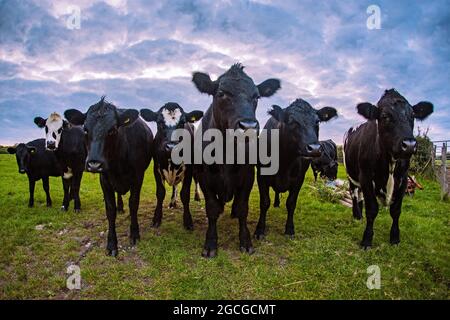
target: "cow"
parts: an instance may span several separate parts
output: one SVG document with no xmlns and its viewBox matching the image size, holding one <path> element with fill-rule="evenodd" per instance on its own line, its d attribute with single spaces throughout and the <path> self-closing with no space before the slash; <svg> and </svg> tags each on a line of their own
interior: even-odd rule
<svg viewBox="0 0 450 320">
<path fill-rule="evenodd" d="M 137 213 L 139 205 L 141 189 L 145 171 L 151 162 L 153 135 L 150 129 L 143 120 L 139 118 L 139 111 L 132 109 L 121 109 L 106 101 L 104 95 L 99 102 L 89 107 L 86 113 L 73 109 L 66 110 L 64 114 L 67 120 L 74 125 L 83 125 L 87 148 L 87 157 L 85 163 L 87 172 L 100 173 L 100 182 L 104 196 L 106 213 L 108 221 L 108 233 L 106 251 L 108 255 L 117 256 L 118 252 L 116 229 L 116 213 L 115 192 L 122 195 L 130 191 L 129 205 L 130 215 L 130 243 L 133 247 L 140 238 Z"/>
<path fill-rule="evenodd" d="M 336 180 L 337 176 L 338 169 L 337 152 L 337 146 L 331 139 L 323 141 L 318 141 L 321 146 L 321 156 L 312 160 L 311 166 L 314 176 L 316 182 L 319 174 L 321 178 L 326 178 L 332 181 Z"/>
<path fill-rule="evenodd" d="M 227 129 L 258 130 L 259 124 L 255 115 L 257 105 L 259 97 L 271 97 L 280 87 L 280 81 L 276 79 L 268 79 L 258 85 L 254 85 L 253 79 L 245 73 L 241 64 L 237 63 L 233 65 L 213 82 L 208 74 L 200 72 L 194 72 L 192 80 L 198 91 L 212 96 L 212 102 L 201 121 L 201 133 L 203 134 L 210 129 L 219 130 L 224 137 Z M 216 162 L 208 166 L 204 161 L 197 168 L 199 184 L 205 199 L 205 206 L 208 219 L 208 226 L 202 256 L 206 258 L 211 258 L 217 256 L 217 222 L 219 215 L 223 212 L 225 203 L 233 200 L 232 209 L 232 216 L 239 218 L 239 230 L 240 250 L 249 254 L 254 252 L 250 234 L 247 226 L 248 204 L 249 197 L 254 181 L 254 165 L 248 161 L 243 164 L 223 164 Z M 202 145 L 203 150 L 211 143 L 204 141 Z"/>
<path fill-rule="evenodd" d="M 161 225 L 162 219 L 162 211 L 163 203 L 166 191 L 164 185 L 166 181 L 169 186 L 173 186 L 173 192 L 170 207 L 176 207 L 176 188 L 179 183 L 183 183 L 180 195 L 183 206 L 183 224 L 185 229 L 189 230 L 193 230 L 193 222 L 189 208 L 190 194 L 190 189 L 193 176 L 193 165 L 183 163 L 177 164 L 172 161 L 171 155 L 174 148 L 179 143 L 172 135 L 175 129 L 184 129 L 189 132 L 193 147 L 194 127 L 192 123 L 199 120 L 203 115 L 202 111 L 195 110 L 187 113 L 183 109 L 178 103 L 168 102 L 161 107 L 157 112 L 147 109 L 140 109 L 141 118 L 149 122 L 156 122 L 157 126 L 157 132 L 154 139 L 153 144 L 154 174 L 156 185 L 157 204 L 155 209 L 152 226 L 157 228 Z"/>
<path fill-rule="evenodd" d="M 29 185 L 29 198 L 28 207 L 34 207 L 34 194 L 36 181 L 42 179 L 43 188 L 46 194 L 46 206 L 51 208 L 52 204 L 49 187 L 49 176 L 57 177 L 61 176 L 61 171 L 57 159 L 53 153 L 45 149 L 45 139 L 37 139 L 26 143 L 21 143 L 14 147 L 7 148 L 8 153 L 15 154 L 20 174 L 27 174 Z"/>
<path fill-rule="evenodd" d="M 273 175 L 261 175 L 261 165 L 258 166 L 257 173 L 257 180 L 260 196 L 260 217 L 254 235 L 256 239 L 260 240 L 265 237 L 266 229 L 266 215 L 270 205 L 270 197 L 269 192 L 271 187 L 277 193 L 289 192 L 286 202 L 287 214 L 287 218 L 285 226 L 285 233 L 288 237 L 293 238 L 295 234 L 293 218 L 298 196 L 304 180 L 305 174 L 308 169 L 312 159 L 320 157 L 323 152 L 318 140 L 320 123 L 328 121 L 338 115 L 336 109 L 331 107 L 324 107 L 318 110 L 313 108 L 309 103 L 302 99 L 297 99 L 284 109 L 277 105 L 273 105 L 269 113 L 270 117 L 264 127 L 268 133 L 268 143 L 279 143 L 279 169 L 277 173 Z M 272 136 L 271 131 L 279 129 L 279 141 L 272 141 Z"/>
<path fill-rule="evenodd" d="M 58 161 L 61 172 L 64 193 L 63 204 L 60 210 L 67 211 L 71 200 L 74 199 L 74 212 L 80 212 L 81 208 L 81 204 L 79 192 L 84 169 L 84 164 L 86 157 L 86 149 L 84 143 L 84 135 L 82 127 L 72 126 L 65 120 L 58 113 L 54 112 L 46 119 L 39 117 L 34 118 L 34 123 L 40 128 L 44 128 L 46 137 L 45 149 L 54 152 Z"/>
<path fill-rule="evenodd" d="M 358 104 L 356 108 L 358 113 L 368 120 L 357 128 L 350 128 L 344 138 L 344 164 L 346 169 L 353 201 L 353 217 L 361 220 L 364 203 L 366 215 L 366 226 L 361 243 L 362 248 L 367 249 L 372 246 L 374 221 L 378 213 L 379 205 L 377 198 L 382 205 L 389 206 L 392 219 L 392 224 L 390 232 L 390 243 L 394 245 L 400 243 L 399 217 L 401 212 L 402 202 L 407 184 L 407 173 L 412 154 L 416 151 L 417 143 L 413 133 L 414 119 L 423 120 L 433 112 L 433 105 L 429 102 L 420 102 L 413 106 L 398 92 L 394 89 L 386 90 L 376 106 L 366 102 Z"/>
<path fill-rule="evenodd" d="M 316 182 L 319 173 L 321 178 L 326 178 L 332 181 L 337 179 L 337 174 L 338 169 L 337 152 L 337 146 L 331 139 L 324 141 L 318 141 L 321 146 L 321 156 L 312 159 L 311 166 L 315 180 Z M 280 197 L 278 192 L 275 192 L 274 203 L 274 207 L 280 207 Z"/>
</svg>

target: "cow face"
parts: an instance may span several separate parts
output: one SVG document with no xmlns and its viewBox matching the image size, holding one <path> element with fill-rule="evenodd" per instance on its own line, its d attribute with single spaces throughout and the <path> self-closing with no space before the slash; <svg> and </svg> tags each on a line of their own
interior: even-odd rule
<svg viewBox="0 0 450 320">
<path fill-rule="evenodd" d="M 208 74 L 197 72 L 193 74 L 193 81 L 199 91 L 213 96 L 213 100 L 212 104 L 214 120 L 218 129 L 241 129 L 245 130 L 250 129 L 258 129 L 259 125 L 255 115 L 258 99 L 261 97 L 268 97 L 274 94 L 280 87 L 280 81 L 276 79 L 269 79 L 256 86 L 253 81 L 243 70 L 244 67 L 239 64 L 235 64 L 215 81 L 211 80 Z"/>
<path fill-rule="evenodd" d="M 46 136 L 46 149 L 52 151 L 56 151 L 58 148 L 63 130 L 69 125 L 59 114 L 55 112 L 50 115 L 47 119 L 40 117 L 36 117 L 34 120 L 35 124 L 40 128 L 44 128 Z"/>
<path fill-rule="evenodd" d="M 36 154 L 37 150 L 35 147 L 29 146 L 23 143 L 21 143 L 15 147 L 10 147 L 7 149 L 8 153 L 17 155 L 16 156 L 16 160 L 18 165 L 19 171 L 19 173 L 23 174 L 27 172 L 28 172 L 31 159 L 34 154 Z"/>
<path fill-rule="evenodd" d="M 409 159 L 417 149 L 416 142 L 413 133 L 414 123 L 414 119 L 423 120 L 433 112 L 433 105 L 428 102 L 420 102 L 412 107 L 407 100 L 394 89 L 386 90 L 376 106 L 367 102 L 358 104 L 357 107 L 358 113 L 367 119 L 377 121 L 378 129 L 378 134 L 380 138 L 380 146 L 389 153 L 395 159 Z"/>
<path fill-rule="evenodd" d="M 337 179 L 338 165 L 339 164 L 335 161 L 331 161 L 330 163 L 323 168 L 323 176 L 324 176 L 330 180 L 333 181 Z"/>
<path fill-rule="evenodd" d="M 98 103 L 91 106 L 85 114 L 75 109 L 66 110 L 64 114 L 66 118 L 71 123 L 75 125 L 83 125 L 84 127 L 86 142 L 88 153 L 86 161 L 86 170 L 92 172 L 106 172 L 111 165 L 110 161 L 117 152 L 118 132 L 120 128 L 131 124 L 139 117 L 139 111 L 132 109 L 117 109 L 114 105 L 106 102 L 103 97 Z"/>
<path fill-rule="evenodd" d="M 285 141 L 288 146 L 290 151 L 294 152 L 296 156 L 299 156 L 307 158 L 320 157 L 321 153 L 321 147 L 318 140 L 319 134 L 319 126 L 320 122 L 326 122 L 337 115 L 336 109 L 329 107 L 325 107 L 319 110 L 314 109 L 309 103 L 301 99 L 298 99 L 285 109 L 283 109 L 275 104 L 269 114 L 279 122 L 280 136 L 280 140 Z"/>
<path fill-rule="evenodd" d="M 157 135 L 155 138 L 157 145 L 158 151 L 165 153 L 170 157 L 171 151 L 178 142 L 179 141 L 172 141 L 172 134 L 175 129 L 183 129 L 187 123 L 193 123 L 199 120 L 203 115 L 203 111 L 194 111 L 186 113 L 181 106 L 176 103 L 170 102 L 160 108 L 158 112 L 154 112 L 148 109 L 143 109 L 139 112 L 145 121 L 152 122 L 156 122 L 157 126 Z"/>
</svg>

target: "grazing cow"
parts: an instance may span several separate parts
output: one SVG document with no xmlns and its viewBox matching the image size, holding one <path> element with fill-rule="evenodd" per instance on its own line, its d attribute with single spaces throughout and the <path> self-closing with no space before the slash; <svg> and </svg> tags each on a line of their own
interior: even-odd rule
<svg viewBox="0 0 450 320">
<path fill-rule="evenodd" d="M 255 113 L 259 97 L 271 97 L 280 87 L 280 81 L 276 79 L 269 79 L 256 86 L 253 81 L 243 70 L 243 66 L 236 64 L 213 82 L 208 74 L 197 72 L 193 74 L 193 82 L 199 91 L 212 96 L 212 103 L 202 119 L 201 126 L 202 133 L 209 129 L 215 129 L 220 131 L 225 138 L 226 129 L 258 130 L 259 125 L 256 119 Z M 249 197 L 254 181 L 254 165 L 248 163 L 242 164 L 221 164 L 216 162 L 211 165 L 203 164 L 198 167 L 198 180 L 205 199 L 206 212 L 208 219 L 208 226 L 202 257 L 214 257 L 217 253 L 217 222 L 219 215 L 223 212 L 225 203 L 230 201 L 234 198 L 232 208 L 232 216 L 239 218 L 239 232 L 240 248 L 242 252 L 250 253 L 254 252 L 249 231 L 247 226 L 248 204 Z M 203 150 L 210 142 L 203 142 Z"/>
<path fill-rule="evenodd" d="M 130 190 L 129 206 L 131 223 L 129 236 L 131 245 L 135 245 L 140 238 L 137 214 L 144 174 L 150 163 L 152 155 L 151 150 L 153 135 L 150 129 L 139 116 L 139 111 L 132 109 L 120 109 L 105 100 L 103 96 L 99 102 L 89 107 L 86 114 L 74 109 L 66 110 L 64 114 L 70 123 L 77 125 L 83 125 L 88 152 L 86 162 L 86 170 L 93 173 L 100 173 L 100 182 L 104 196 L 107 220 L 109 225 L 107 243 L 107 255 L 117 256 L 118 252 L 116 229 L 115 225 L 116 219 L 115 191 L 122 196 Z"/>
<path fill-rule="evenodd" d="M 318 141 L 321 146 L 321 156 L 313 159 L 311 163 L 311 167 L 314 175 L 315 181 L 317 181 L 317 177 L 319 172 L 321 178 L 327 178 L 330 180 L 336 180 L 337 176 L 338 167 L 337 156 L 337 147 L 335 143 L 331 140 L 324 141 Z M 280 202 L 279 193 L 275 191 L 274 207 L 280 207 Z"/>
<path fill-rule="evenodd" d="M 172 134 L 175 129 L 184 129 L 189 131 L 193 148 L 194 128 L 192 123 L 200 119 L 203 115 L 203 111 L 194 111 L 186 113 L 180 105 L 176 103 L 170 102 L 160 108 L 158 112 L 154 112 L 148 109 L 143 109 L 139 112 L 144 120 L 157 123 L 157 132 L 153 144 L 154 170 L 154 175 L 157 189 L 156 193 L 157 197 L 157 203 L 154 214 L 153 221 L 153 227 L 157 228 L 161 225 L 162 219 L 162 207 L 166 191 L 164 184 L 166 182 L 173 187 L 173 195 L 170 203 L 170 207 L 175 207 L 176 203 L 176 186 L 182 181 L 182 187 L 180 195 L 183 206 L 183 225 L 188 230 L 193 230 L 193 223 L 189 207 L 191 182 L 193 177 L 193 164 L 174 164 L 171 158 L 171 154 L 178 141 L 172 140 Z"/>
<path fill-rule="evenodd" d="M 49 177 L 52 176 L 56 177 L 61 176 L 61 173 L 57 159 L 53 153 L 45 149 L 45 139 L 36 139 L 25 144 L 21 143 L 14 147 L 10 147 L 6 150 L 11 154 L 15 154 L 20 174 L 27 173 L 29 184 L 29 199 L 28 206 L 33 208 L 34 202 L 34 193 L 36 181 L 42 179 L 43 187 L 46 194 L 46 201 L 47 207 L 51 207 L 52 203 L 49 188 Z"/>
<path fill-rule="evenodd" d="M 337 179 L 337 174 L 338 169 L 337 152 L 337 147 L 335 143 L 331 140 L 327 140 L 325 141 L 318 141 L 321 146 L 321 152 L 322 150 L 321 156 L 312 160 L 311 166 L 314 176 L 316 182 L 319 173 L 321 178 L 326 178 L 332 181 Z"/>
<path fill-rule="evenodd" d="M 356 128 L 350 128 L 346 135 L 344 143 L 344 164 L 346 168 L 350 186 L 350 190 L 353 200 L 353 217 L 361 220 L 363 199 L 366 211 L 366 227 L 361 244 L 364 249 L 371 247 L 373 236 L 373 225 L 379 209 L 377 197 L 383 205 L 390 206 L 390 213 L 393 221 L 390 232 L 390 244 L 396 244 L 400 243 L 399 218 L 401 211 L 402 202 L 407 184 L 407 173 L 411 156 L 416 150 L 416 141 L 413 134 L 414 119 L 423 120 L 433 112 L 433 105 L 428 102 L 420 102 L 413 106 L 401 95 L 393 89 L 387 90 L 375 106 L 367 102 L 357 104 L 357 112 L 368 120 L 368 121 Z"/>
<path fill-rule="evenodd" d="M 74 199 L 74 211 L 78 213 L 81 209 L 81 204 L 79 194 L 80 186 L 84 169 L 84 164 L 86 157 L 86 150 L 84 142 L 84 134 L 81 127 L 71 126 L 57 113 L 53 113 L 46 119 L 37 116 L 34 121 L 37 126 L 45 129 L 46 137 L 46 149 L 54 152 L 58 161 L 61 171 L 64 192 L 64 196 L 62 210 L 67 211 L 69 206 L 70 200 Z"/>
<path fill-rule="evenodd" d="M 269 193 L 270 187 L 277 193 L 289 192 L 286 203 L 287 213 L 288 213 L 285 228 L 285 234 L 293 239 L 295 233 L 294 229 L 293 216 L 296 207 L 298 195 L 304 180 L 305 174 L 312 160 L 321 156 L 322 152 L 318 139 L 320 122 L 326 122 L 337 115 L 336 109 L 329 107 L 324 107 L 319 110 L 314 109 L 309 103 L 301 99 L 297 99 L 284 109 L 275 104 L 269 113 L 271 116 L 264 127 L 268 132 L 269 143 L 279 143 L 279 169 L 277 173 L 273 175 L 261 175 L 261 167 L 258 166 L 257 180 L 260 194 L 260 217 L 255 232 L 256 239 L 263 239 L 265 235 L 266 225 L 266 214 L 270 204 L 270 197 Z M 279 129 L 279 142 L 275 141 L 271 141 L 271 130 Z"/>
</svg>

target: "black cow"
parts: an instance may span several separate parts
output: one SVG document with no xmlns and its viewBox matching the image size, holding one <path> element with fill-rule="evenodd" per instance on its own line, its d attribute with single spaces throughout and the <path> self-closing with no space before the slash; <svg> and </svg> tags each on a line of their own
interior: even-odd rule
<svg viewBox="0 0 450 320">
<path fill-rule="evenodd" d="M 373 225 L 378 212 L 378 198 L 382 204 L 390 206 L 390 213 L 393 221 L 390 233 L 390 244 L 396 244 L 400 243 L 399 218 L 401 211 L 402 202 L 407 184 L 407 173 L 411 156 L 416 150 L 416 141 L 413 134 L 414 119 L 423 120 L 433 112 L 433 105 L 428 102 L 420 102 L 413 106 L 401 95 L 393 89 L 386 90 L 376 106 L 366 102 L 357 105 L 357 112 L 368 120 L 368 121 L 355 129 L 351 128 L 346 134 L 344 145 L 344 160 L 350 185 L 350 190 L 353 200 L 353 216 L 357 219 L 361 219 L 363 200 L 365 205 L 367 222 L 361 245 L 365 249 L 371 247 L 373 236 Z"/>
<path fill-rule="evenodd" d="M 46 194 L 46 201 L 47 207 L 51 207 L 52 203 L 49 188 L 49 177 L 52 176 L 56 177 L 61 176 L 61 173 L 57 159 L 53 153 L 45 149 L 45 139 L 36 139 L 25 144 L 21 143 L 14 147 L 10 147 L 6 150 L 11 154 L 15 154 L 20 174 L 26 173 L 29 181 L 29 201 L 28 206 L 33 208 L 34 202 L 34 193 L 36 181 L 42 179 L 43 187 Z"/>
<path fill-rule="evenodd" d="M 317 158 L 321 156 L 322 152 L 318 139 L 320 122 L 324 122 L 329 120 L 337 115 L 336 109 L 329 107 L 325 107 L 319 110 L 314 109 L 309 103 L 301 99 L 297 99 L 286 108 L 283 109 L 275 104 L 269 113 L 271 116 L 264 127 L 268 132 L 269 143 L 279 143 L 279 169 L 277 173 L 273 175 L 261 175 L 261 168 L 259 165 L 257 179 L 260 195 L 260 217 L 255 232 L 255 236 L 258 240 L 264 238 L 266 226 L 266 214 L 270 204 L 270 199 L 269 190 L 271 186 L 276 193 L 289 192 L 287 199 L 286 206 L 288 215 L 285 227 L 285 234 L 291 237 L 295 235 L 293 217 L 294 211 L 296 207 L 298 195 L 304 180 L 305 174 L 313 158 Z M 271 129 L 279 129 L 279 141 L 272 141 Z"/>
<path fill-rule="evenodd" d="M 319 173 L 321 178 L 326 178 L 332 181 L 337 179 L 337 174 L 338 170 L 337 151 L 337 147 L 335 143 L 331 140 L 326 140 L 324 141 L 318 141 L 321 146 L 321 156 L 312 160 L 311 165 L 313 171 L 315 182 Z"/>
<path fill-rule="evenodd" d="M 153 144 L 154 170 L 154 175 L 157 189 L 156 193 L 157 197 L 157 203 L 153 219 L 153 227 L 157 228 L 161 225 L 162 219 L 162 210 L 164 198 L 166 192 L 164 182 L 166 182 L 173 187 L 173 193 L 170 205 L 172 207 L 176 207 L 176 186 L 182 181 L 182 187 L 180 195 L 183 206 L 183 225 L 188 230 L 193 230 L 193 222 L 189 208 L 190 194 L 190 190 L 193 174 L 193 164 L 175 164 L 170 157 L 173 149 L 179 141 L 173 139 L 172 134 L 175 129 L 184 129 L 189 131 L 193 147 L 194 129 L 192 123 L 200 119 L 203 115 L 203 111 L 194 111 L 186 113 L 180 105 L 176 103 L 170 102 L 160 108 L 158 112 L 154 112 L 148 109 L 142 109 L 140 113 L 144 120 L 157 123 L 157 132 Z"/>
<path fill-rule="evenodd" d="M 83 174 L 86 155 L 86 149 L 84 143 L 84 134 L 81 127 L 71 126 L 57 113 L 52 113 L 46 120 L 39 116 L 34 119 L 35 124 L 40 128 L 45 128 L 46 138 L 46 149 L 55 152 L 61 171 L 64 192 L 64 196 L 62 210 L 67 211 L 69 206 L 70 200 L 74 199 L 74 211 L 79 212 L 81 208 L 81 203 L 79 195 L 80 186 Z"/>
<path fill-rule="evenodd" d="M 276 79 L 269 79 L 256 86 L 253 81 L 243 70 L 243 66 L 235 64 L 215 81 L 211 80 L 208 74 L 197 72 L 193 74 L 193 82 L 199 91 L 212 96 L 212 103 L 202 119 L 201 126 L 202 133 L 209 129 L 218 129 L 224 138 L 227 129 L 257 130 L 259 126 L 255 114 L 259 97 L 271 97 L 280 87 L 280 81 Z M 200 186 L 205 198 L 205 203 L 208 220 L 208 226 L 202 257 L 214 257 L 217 252 L 217 222 L 219 215 L 223 212 L 225 203 L 234 199 L 232 207 L 232 217 L 239 217 L 239 230 L 240 248 L 242 252 L 252 253 L 254 250 L 252 245 L 250 233 L 247 226 L 248 204 L 249 197 L 254 181 L 254 166 L 248 161 L 244 164 L 223 164 L 215 163 L 211 165 L 204 163 L 198 167 L 198 177 Z M 203 142 L 203 150 L 209 143 Z"/>
<path fill-rule="evenodd" d="M 115 192 L 122 195 L 130 191 L 129 205 L 130 215 L 130 244 L 134 246 L 140 238 L 137 214 L 144 174 L 151 161 L 151 148 L 153 137 L 151 130 L 139 116 L 139 111 L 132 109 L 120 109 L 105 100 L 103 96 L 99 102 L 89 107 L 88 111 L 84 113 L 74 109 L 66 110 L 64 114 L 68 121 L 76 125 L 84 125 L 84 130 L 88 151 L 86 162 L 86 170 L 95 173 L 100 173 L 100 182 L 103 192 L 107 217 L 109 225 L 107 243 L 107 255 L 117 256 L 118 252 L 117 239 L 115 226 L 116 218 Z"/>
</svg>

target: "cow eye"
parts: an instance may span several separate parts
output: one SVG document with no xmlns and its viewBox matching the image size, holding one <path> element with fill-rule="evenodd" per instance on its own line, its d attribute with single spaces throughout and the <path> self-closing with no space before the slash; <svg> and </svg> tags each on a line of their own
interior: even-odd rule
<svg viewBox="0 0 450 320">
<path fill-rule="evenodd" d="M 48 128 L 49 127 L 45 126 L 45 131 L 46 135 L 48 132 Z"/>
<path fill-rule="evenodd" d="M 62 128 L 59 128 L 58 130 L 58 134 L 61 134 L 62 130 Z"/>
<path fill-rule="evenodd" d="M 224 95 L 226 95 L 224 91 L 219 90 L 217 94 L 217 97 L 222 98 L 226 96 Z"/>
</svg>

